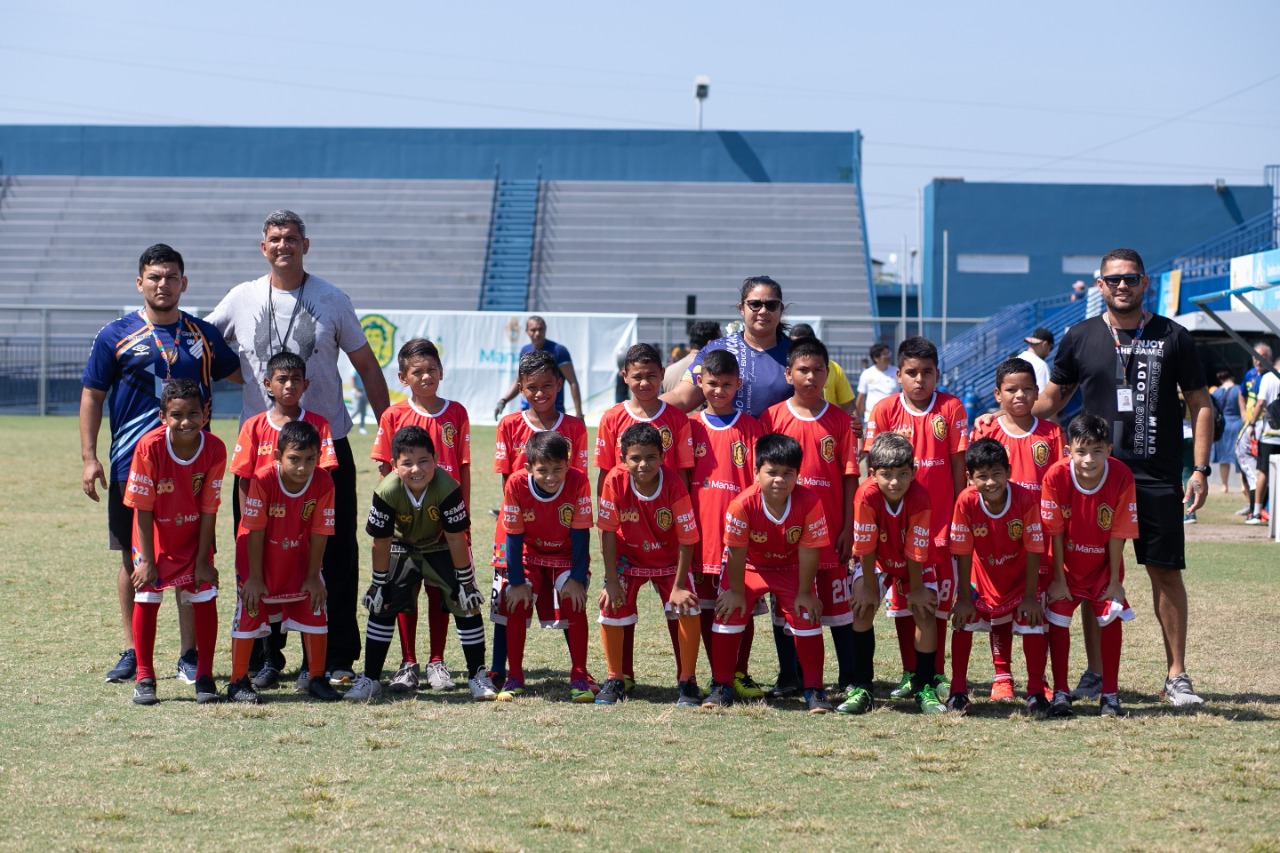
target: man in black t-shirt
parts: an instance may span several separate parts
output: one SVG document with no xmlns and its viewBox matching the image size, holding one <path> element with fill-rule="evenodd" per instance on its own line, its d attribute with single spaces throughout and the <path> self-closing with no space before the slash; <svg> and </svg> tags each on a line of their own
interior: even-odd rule
<svg viewBox="0 0 1280 853">
<path fill-rule="evenodd" d="M 1096 284 L 1106 305 L 1106 312 L 1067 329 L 1059 346 L 1048 386 L 1042 390 L 1033 412 L 1037 417 L 1053 417 L 1079 387 L 1086 412 L 1103 417 L 1112 427 L 1113 455 L 1132 469 L 1136 485 L 1140 535 L 1134 544 L 1138 562 L 1145 566 L 1151 582 L 1155 612 L 1163 632 L 1168 670 L 1161 696 L 1176 706 L 1200 704 L 1184 665 L 1187 624 L 1187 596 L 1181 572 L 1185 567 L 1184 508 L 1192 513 L 1205 503 L 1214 417 L 1207 385 L 1190 333 L 1169 319 L 1144 310 L 1142 304 L 1149 282 L 1140 255 L 1131 249 L 1114 249 L 1103 256 Z M 1096 696 L 1101 682 L 1090 677 L 1099 673 L 1098 628 L 1084 619 L 1089 666 L 1074 696 Z M 1183 434 L 1180 388 L 1189 408 L 1193 432 L 1195 468 L 1184 493 L 1181 481 Z"/>
</svg>

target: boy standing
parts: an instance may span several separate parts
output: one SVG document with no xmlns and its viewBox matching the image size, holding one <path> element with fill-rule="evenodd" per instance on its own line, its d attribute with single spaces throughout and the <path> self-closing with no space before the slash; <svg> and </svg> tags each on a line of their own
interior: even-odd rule
<svg viewBox="0 0 1280 853">
<path fill-rule="evenodd" d="M 1125 598 L 1123 553 L 1124 541 L 1139 536 L 1134 476 L 1127 466 L 1110 456 L 1109 426 L 1100 416 L 1081 413 L 1068 427 L 1068 457 L 1054 464 L 1042 482 L 1041 509 L 1045 531 L 1051 536 L 1054 579 L 1048 590 L 1047 614 L 1055 695 L 1049 712 L 1056 717 L 1069 717 L 1073 714 L 1068 683 L 1069 628 L 1076 608 L 1084 604 L 1101 629 L 1101 687 L 1100 710 L 1101 716 L 1124 716 L 1118 697 L 1118 672 L 1121 654 L 1122 623 L 1135 617 Z"/>
<path fill-rule="evenodd" d="M 166 588 L 173 588 L 177 597 L 192 605 L 197 655 L 195 689 L 197 703 L 216 702 L 219 697 L 211 672 L 217 631 L 217 573 L 212 564 L 214 531 L 226 461 L 225 445 L 214 435 L 204 432 L 205 408 L 201 388 L 191 379 L 174 379 L 161 391 L 159 415 L 162 426 L 141 437 L 134 452 L 123 504 L 135 511 L 132 584 L 134 591 L 133 632 L 138 660 L 133 703 L 152 706 L 157 700 L 153 657 L 159 607 Z"/>
</svg>

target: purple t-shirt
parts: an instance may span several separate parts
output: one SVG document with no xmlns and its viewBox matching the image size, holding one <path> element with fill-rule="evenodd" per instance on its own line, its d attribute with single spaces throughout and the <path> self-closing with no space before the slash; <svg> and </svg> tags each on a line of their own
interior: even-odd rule
<svg viewBox="0 0 1280 853">
<path fill-rule="evenodd" d="M 791 343 L 786 337 L 781 339 L 773 347 L 763 351 L 756 350 L 746 343 L 744 336 L 740 333 L 712 341 L 699 351 L 681 381 L 699 383 L 704 354 L 717 350 L 729 350 L 737 359 L 742 385 L 734 399 L 735 408 L 758 417 L 771 406 L 793 396 L 793 388 L 785 379 L 786 356 Z"/>
</svg>

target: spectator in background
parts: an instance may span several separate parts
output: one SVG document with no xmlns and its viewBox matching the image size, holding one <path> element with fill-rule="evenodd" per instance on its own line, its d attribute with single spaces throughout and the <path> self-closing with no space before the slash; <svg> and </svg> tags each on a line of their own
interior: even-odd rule
<svg viewBox="0 0 1280 853">
<path fill-rule="evenodd" d="M 895 368 L 891 368 L 892 350 L 888 344 L 881 342 L 871 346 L 869 353 L 872 364 L 864 369 L 859 379 L 855 405 L 856 415 L 863 420 L 879 401 L 901 391 Z"/>
<path fill-rule="evenodd" d="M 829 403 L 835 405 L 847 413 L 853 415 L 855 395 L 843 369 L 834 359 L 828 357 L 828 375 L 823 388 L 823 398 Z M 808 323 L 799 323 L 791 328 L 789 336 L 792 343 L 805 339 L 817 339 L 813 329 Z"/>
<path fill-rule="evenodd" d="M 368 402 L 363 383 L 359 373 L 354 373 L 352 380 L 352 393 L 354 408 L 353 420 L 357 427 L 360 435 L 368 434 L 365 422 L 368 409 Z"/>
<path fill-rule="evenodd" d="M 1280 455 L 1280 428 L 1272 427 L 1267 418 L 1267 407 L 1280 396 L 1280 380 L 1270 364 L 1255 358 L 1261 373 L 1256 399 L 1252 409 L 1250 424 L 1257 432 L 1255 507 L 1253 513 L 1246 517 L 1245 524 L 1260 525 L 1266 522 L 1262 514 L 1268 510 L 1269 461 L 1273 455 Z"/>
<path fill-rule="evenodd" d="M 564 380 L 564 385 L 558 393 L 556 399 L 556 411 L 565 412 L 564 397 L 564 387 L 568 387 L 571 393 L 576 415 L 580 419 L 584 418 L 579 386 L 569 351 L 562 345 L 546 338 L 547 326 L 545 319 L 537 315 L 532 315 L 527 320 L 526 331 L 531 343 L 521 347 L 519 355 L 538 350 L 548 350 L 554 355 Z M 495 420 L 500 420 L 506 405 L 519 394 L 519 381 L 518 376 L 500 400 L 495 410 Z M 523 410 L 528 408 L 528 401 L 521 397 L 520 407 Z"/>
<path fill-rule="evenodd" d="M 1257 397 L 1263 364 L 1269 370 L 1271 366 L 1271 349 L 1266 343 L 1259 343 L 1254 346 L 1252 365 L 1244 375 L 1239 398 L 1240 412 L 1244 426 L 1238 433 L 1235 447 L 1237 464 L 1242 476 L 1246 505 L 1235 514 L 1245 516 L 1246 520 L 1255 514 L 1255 495 L 1257 468 L 1256 449 L 1257 432 L 1254 425 L 1254 414 L 1257 404 Z"/>
<path fill-rule="evenodd" d="M 1087 298 L 1087 284 L 1082 280 L 1076 280 L 1071 287 L 1071 301 L 1074 302 Z"/>
<path fill-rule="evenodd" d="M 1216 375 L 1218 386 L 1210 395 L 1224 415 L 1225 424 L 1221 438 L 1214 442 L 1211 452 L 1211 464 L 1218 463 L 1222 482 L 1221 489 L 1223 495 L 1229 494 L 1229 480 L 1232 463 L 1236 463 L 1236 470 L 1240 471 L 1235 452 L 1236 440 L 1243 426 L 1242 408 L 1240 404 L 1240 386 L 1235 383 L 1233 372 L 1230 368 L 1220 368 Z"/>
<path fill-rule="evenodd" d="M 661 393 L 666 393 L 676 388 L 682 379 L 685 372 L 692 363 L 701 349 L 711 341 L 721 337 L 720 325 L 714 321 L 702 320 L 692 323 L 689 332 L 689 345 L 688 352 L 681 358 L 666 368 L 661 385 Z"/>
<path fill-rule="evenodd" d="M 1053 349 L 1055 339 L 1053 333 L 1045 327 L 1037 327 L 1032 334 L 1023 340 L 1028 344 L 1028 348 L 1017 356 L 1031 364 L 1033 368 L 1038 391 L 1043 391 L 1048 385 L 1050 378 L 1050 370 L 1045 360 Z"/>
</svg>

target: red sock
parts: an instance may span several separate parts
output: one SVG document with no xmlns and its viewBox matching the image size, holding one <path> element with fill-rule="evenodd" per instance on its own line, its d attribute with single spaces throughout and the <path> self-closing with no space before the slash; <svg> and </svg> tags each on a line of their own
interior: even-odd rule
<svg viewBox="0 0 1280 853">
<path fill-rule="evenodd" d="M 303 647 L 307 657 L 308 670 L 312 679 L 323 678 L 327 659 L 327 631 L 323 633 L 311 633 L 305 632 L 301 633 Z"/>
<path fill-rule="evenodd" d="M 946 640 L 949 623 L 947 619 L 936 618 L 937 644 L 935 655 L 935 672 L 941 674 L 946 672 Z"/>
<path fill-rule="evenodd" d="M 1043 634 L 1026 634 L 1022 635 L 1024 656 L 1026 660 L 1028 674 L 1027 689 L 1027 697 L 1042 694 L 1045 686 L 1045 671 L 1047 652 L 1047 637 Z"/>
<path fill-rule="evenodd" d="M 585 607 L 581 610 L 567 610 L 568 623 L 567 634 L 571 665 L 570 674 L 570 680 L 583 679 L 587 678 L 588 632 L 588 626 Z M 634 638 L 634 626 L 625 626 L 630 629 Z"/>
<path fill-rule="evenodd" d="M 402 660 L 407 663 L 416 663 L 416 632 L 418 621 L 418 615 L 417 611 L 397 613 L 397 625 L 402 653 Z"/>
<path fill-rule="evenodd" d="M 721 633 L 717 632 L 713 636 L 711 660 L 713 681 L 720 684 L 731 684 L 735 675 L 734 665 L 739 653 L 739 647 L 743 637 L 743 633 Z"/>
<path fill-rule="evenodd" d="M 137 662 L 136 671 L 136 679 L 155 678 L 154 663 L 153 659 L 158 617 L 159 603 L 143 603 L 135 599 L 132 617 L 132 628 Z"/>
<path fill-rule="evenodd" d="M 957 630 L 952 633 L 952 674 L 950 682 L 950 690 L 952 694 L 964 692 L 968 693 L 967 672 L 971 653 L 973 638 L 973 633 L 966 630 Z"/>
<path fill-rule="evenodd" d="M 824 641 L 821 635 L 799 636 L 794 637 L 797 654 L 803 676 L 805 689 L 821 689 L 824 685 L 823 674 L 824 652 Z"/>
<path fill-rule="evenodd" d="M 231 681 L 235 682 L 248 676 L 249 663 L 256 640 L 252 638 L 245 638 L 233 637 L 231 641 L 232 661 Z"/>
<path fill-rule="evenodd" d="M 449 632 L 449 627 L 452 617 L 441 605 L 441 598 L 442 592 L 434 586 L 427 586 L 427 596 L 429 604 L 427 615 L 429 634 L 430 653 L 429 661 L 442 661 Z"/>
<path fill-rule="evenodd" d="M 1122 640 L 1122 621 L 1117 618 L 1108 625 L 1101 629 L 1102 681 L 1102 693 L 1116 693 L 1118 689 L 1118 675 L 1120 663 Z"/>
<path fill-rule="evenodd" d="M 894 622 L 901 656 L 903 671 L 910 672 L 915 669 L 915 626 L 914 619 L 909 615 L 894 618 Z"/>
<path fill-rule="evenodd" d="M 218 617 L 215 598 L 208 601 L 193 603 L 193 621 L 197 654 L 197 677 L 211 676 L 218 631 Z"/>
<path fill-rule="evenodd" d="M 990 644 L 996 680 L 1007 679 L 1012 680 L 1011 661 L 1013 623 L 1009 621 L 1001 624 L 992 626 L 990 634 Z M 953 657 L 954 653 L 954 640 L 953 642 Z"/>
<path fill-rule="evenodd" d="M 508 611 L 506 631 L 508 666 L 508 678 L 518 681 L 524 681 L 523 662 L 527 630 L 526 620 L 530 617 L 530 609 L 522 604 L 513 611 Z"/>
<path fill-rule="evenodd" d="M 754 623 L 754 619 L 749 618 L 742 636 L 735 666 L 735 674 L 738 672 L 745 674 L 749 673 L 749 661 L 755 632 Z"/>
<path fill-rule="evenodd" d="M 623 664 L 624 674 L 634 678 L 634 655 L 635 633 L 635 624 L 624 626 Z"/>
<path fill-rule="evenodd" d="M 1068 679 L 1068 665 L 1070 645 L 1070 632 L 1068 628 L 1050 623 L 1048 645 L 1049 645 L 1054 692 L 1069 692 Z"/>
</svg>

